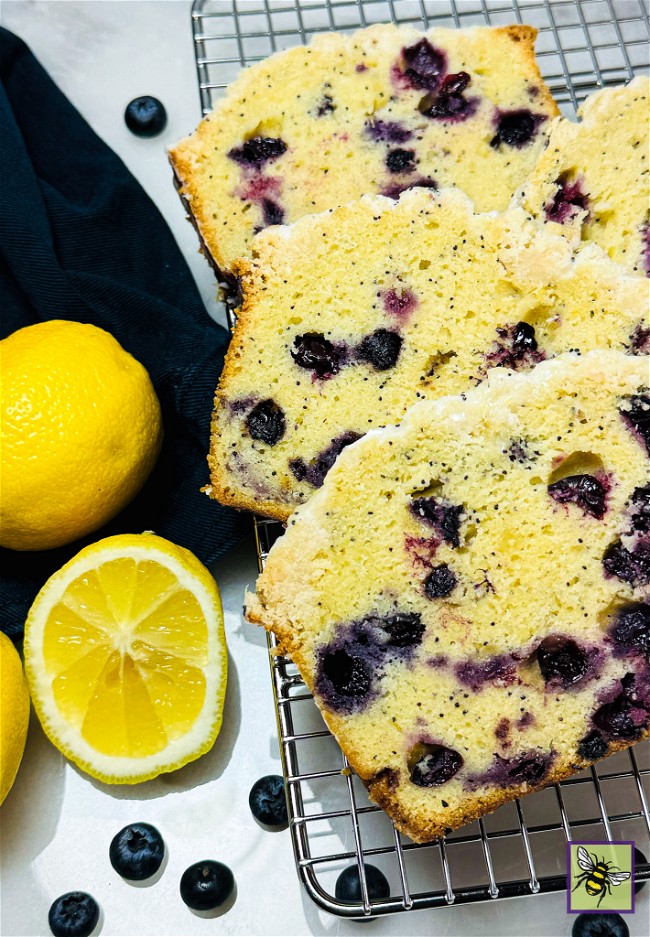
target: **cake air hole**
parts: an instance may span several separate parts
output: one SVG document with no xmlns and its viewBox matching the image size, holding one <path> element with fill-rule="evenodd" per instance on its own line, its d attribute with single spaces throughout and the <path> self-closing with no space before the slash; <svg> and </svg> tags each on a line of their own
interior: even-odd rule
<svg viewBox="0 0 650 937">
<path fill-rule="evenodd" d="M 457 357 L 457 352 L 452 351 L 438 353 L 429 357 L 426 362 L 424 372 L 427 377 L 432 376 L 444 366 L 448 364 L 453 358 Z"/>
<path fill-rule="evenodd" d="M 590 475 L 595 475 L 600 472 L 604 472 L 604 465 L 601 457 L 594 453 L 583 451 L 577 451 L 564 458 L 560 462 L 552 472 L 548 479 L 548 484 L 550 485 L 571 476 L 587 474 Z"/>
<path fill-rule="evenodd" d="M 443 486 L 442 480 L 435 478 L 437 479 L 431 479 L 427 484 L 420 488 L 414 490 L 410 492 L 409 497 L 412 499 L 421 498 L 436 497 L 440 496 Z"/>
</svg>

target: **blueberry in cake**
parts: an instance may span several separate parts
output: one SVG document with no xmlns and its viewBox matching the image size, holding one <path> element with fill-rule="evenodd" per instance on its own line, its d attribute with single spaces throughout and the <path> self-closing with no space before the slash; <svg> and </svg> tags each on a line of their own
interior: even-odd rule
<svg viewBox="0 0 650 937">
<path fill-rule="evenodd" d="M 548 144 L 528 179 L 515 198 L 533 216 L 545 222 L 561 225 L 564 233 L 576 243 L 593 242 L 598 244 L 616 261 L 638 275 L 650 276 L 650 141 L 649 137 L 650 79 L 638 76 L 626 86 L 599 91 L 588 98 L 578 111 L 579 124 L 560 117 L 551 124 Z M 640 339 L 646 353 L 650 348 L 650 330 Z"/>
<path fill-rule="evenodd" d="M 340 452 L 371 428 L 396 422 L 413 402 L 466 390 L 483 380 L 491 368 L 526 370 L 561 352 L 606 347 L 634 352 L 634 337 L 648 327 L 648 281 L 628 274 L 592 244 L 576 259 L 566 238 L 530 220 L 520 208 L 497 214 L 475 214 L 468 199 L 457 190 L 417 190 L 404 193 L 397 202 L 378 196 L 365 196 L 355 203 L 259 234 L 254 243 L 254 258 L 236 265 L 242 279 L 243 303 L 216 398 L 210 457 L 212 497 L 283 520 L 319 488 Z M 599 495 L 576 483 L 576 491 L 555 490 L 556 502 L 579 496 L 593 513 L 599 510 Z"/>
<path fill-rule="evenodd" d="M 399 829 L 417 841 L 427 841 L 495 809 L 499 804 L 563 778 L 650 735 L 650 358 L 594 350 L 582 356 L 564 354 L 525 373 L 493 368 L 482 385 L 460 396 L 421 402 L 408 410 L 399 426 L 375 430 L 343 451 L 320 490 L 291 517 L 286 533 L 272 548 L 255 594 L 247 596 L 247 616 L 277 634 L 283 651 L 295 660 L 328 724 L 374 800 L 387 811 Z"/>
<path fill-rule="evenodd" d="M 203 242 L 204 250 L 217 268 L 228 275 L 236 258 L 247 255 L 252 235 L 265 226 L 293 222 L 305 214 L 328 209 L 370 192 L 396 197 L 404 190 L 418 186 L 436 188 L 454 184 L 466 191 L 480 210 L 503 209 L 531 170 L 545 145 L 547 130 L 558 109 L 540 75 L 534 56 L 535 28 L 520 25 L 460 30 L 434 29 L 424 34 L 408 26 L 374 25 L 349 36 L 333 33 L 316 35 L 308 46 L 287 49 L 243 71 L 195 132 L 171 149 L 170 156 L 179 189 Z"/>
</svg>

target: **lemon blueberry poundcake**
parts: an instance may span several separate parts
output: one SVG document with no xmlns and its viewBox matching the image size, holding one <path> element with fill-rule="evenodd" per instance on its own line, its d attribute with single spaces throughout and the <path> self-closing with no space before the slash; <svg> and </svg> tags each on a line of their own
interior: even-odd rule
<svg viewBox="0 0 650 937">
<path fill-rule="evenodd" d="M 480 210 L 505 209 L 513 193 L 530 172 L 544 146 L 551 119 L 559 113 L 534 59 L 535 28 L 524 26 L 459 30 L 434 29 L 424 34 L 411 27 L 375 25 L 349 36 L 332 33 L 316 35 L 309 46 L 289 49 L 245 70 L 194 133 L 171 149 L 170 156 L 180 190 L 213 264 L 227 274 L 235 259 L 246 254 L 252 234 L 268 225 L 292 222 L 303 215 L 334 207 L 367 193 L 379 192 L 392 197 L 413 186 L 443 187 L 454 183 L 467 192 Z"/>
<path fill-rule="evenodd" d="M 597 350 L 581 357 L 568 353 L 525 374 L 493 369 L 485 383 L 463 396 L 422 402 L 409 410 L 399 426 L 374 431 L 342 453 L 321 490 L 294 514 L 284 536 L 273 546 L 254 595 L 247 595 L 247 615 L 279 636 L 281 649 L 295 660 L 327 722 L 373 798 L 412 839 L 424 842 L 496 808 L 499 804 L 564 777 L 649 735 L 650 715 L 650 359 Z"/>
<path fill-rule="evenodd" d="M 650 78 L 638 77 L 625 87 L 600 91 L 588 98 L 578 112 L 580 124 L 559 117 L 551 126 L 549 144 L 517 198 L 532 215 L 542 220 L 563 226 L 564 232 L 576 240 L 595 241 L 615 260 L 640 275 L 650 276 L 650 174 L 649 169 L 650 139 Z"/>
<path fill-rule="evenodd" d="M 371 428 L 397 422 L 408 406 L 420 399 L 461 392 L 481 381 L 493 366 L 523 370 L 563 351 L 606 347 L 633 351 L 634 337 L 648 331 L 648 281 L 625 273 L 592 244 L 576 260 L 567 239 L 527 219 L 521 208 L 502 213 L 475 214 L 468 199 L 458 190 L 405 192 L 397 202 L 378 196 L 365 196 L 354 204 L 260 233 L 254 244 L 254 258 L 235 267 L 242 278 L 243 303 L 215 402 L 210 456 L 211 494 L 220 501 L 284 519 L 319 487 L 340 450 Z"/>
</svg>

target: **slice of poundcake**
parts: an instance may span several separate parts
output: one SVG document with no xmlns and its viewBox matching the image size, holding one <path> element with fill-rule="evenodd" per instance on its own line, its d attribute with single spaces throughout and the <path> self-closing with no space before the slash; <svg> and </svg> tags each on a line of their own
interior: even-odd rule
<svg viewBox="0 0 650 937">
<path fill-rule="evenodd" d="M 495 28 L 433 29 L 425 34 L 409 26 L 375 25 L 351 35 L 328 33 L 316 35 L 308 46 L 288 49 L 244 70 L 194 133 L 171 149 L 170 156 L 179 188 L 209 256 L 217 268 L 228 275 L 236 258 L 247 255 L 252 235 L 268 225 L 290 223 L 304 215 L 334 207 L 367 193 L 382 193 L 392 198 L 415 185 L 435 188 L 455 184 L 467 192 L 480 210 L 503 209 L 531 170 L 544 147 L 549 125 L 559 111 L 540 75 L 534 56 L 535 28 L 519 25 Z"/>
<path fill-rule="evenodd" d="M 589 97 L 578 111 L 579 124 L 559 117 L 551 126 L 549 141 L 528 181 L 515 198 L 531 215 L 549 223 L 561 225 L 564 233 L 578 243 L 582 241 L 597 243 L 614 259 L 638 275 L 650 276 L 650 78 L 638 77 L 625 87 L 600 91 Z"/>
<path fill-rule="evenodd" d="M 605 347 L 637 353 L 648 334 L 648 281 L 628 274 L 593 244 L 576 259 L 566 239 L 527 219 L 521 208 L 498 214 L 475 214 L 468 199 L 458 190 L 417 190 L 405 193 L 398 202 L 372 195 L 336 210 L 263 232 L 254 242 L 254 258 L 235 267 L 242 278 L 243 303 L 216 396 L 210 455 L 211 495 L 222 502 L 284 519 L 320 486 L 339 452 L 371 428 L 397 422 L 412 402 L 465 390 L 482 381 L 491 367 L 525 369 L 565 351 Z"/>
<path fill-rule="evenodd" d="M 410 409 L 399 426 L 374 431 L 342 452 L 320 491 L 290 519 L 286 534 L 273 546 L 254 596 L 247 595 L 247 617 L 273 631 L 299 668 L 329 726 L 372 797 L 412 840 L 427 841 L 495 809 L 498 805 L 560 779 L 650 734 L 650 359 L 597 350 L 581 357 L 568 353 L 525 374 L 493 369 L 484 384 L 462 396 L 423 402 Z"/>
</svg>

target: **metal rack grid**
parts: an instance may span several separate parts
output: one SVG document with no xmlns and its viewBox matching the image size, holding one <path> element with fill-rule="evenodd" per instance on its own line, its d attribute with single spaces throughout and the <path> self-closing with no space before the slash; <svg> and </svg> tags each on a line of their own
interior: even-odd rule
<svg viewBox="0 0 650 937">
<path fill-rule="evenodd" d="M 650 747 L 647 743 L 607 759 L 596 767 L 511 804 L 431 844 L 417 845 L 399 835 L 383 812 L 371 802 L 324 723 L 294 664 L 287 658 L 269 654 L 297 871 L 310 896 L 321 908 L 342 916 L 359 917 L 563 890 L 566 886 L 565 851 L 566 841 L 603 839 L 649 841 L 650 813 L 644 784 L 650 776 Z M 648 69 L 650 44 L 649 7 L 644 0 L 369 0 L 195 0 L 191 11 L 201 107 L 205 114 L 242 67 L 292 45 L 307 42 L 314 33 L 325 30 L 351 31 L 374 22 L 411 23 L 420 27 L 526 22 L 539 28 L 536 52 L 545 79 L 565 113 L 571 116 L 585 96 L 600 87 L 619 84 Z M 334 897 L 334 882 L 342 868 L 356 861 L 361 877 L 361 902 L 347 905 Z M 383 870 L 392 886 L 390 899 L 369 899 L 364 862 L 369 860 Z M 281 528 L 276 522 L 256 519 L 255 530 L 260 568 Z M 650 880 L 650 863 L 637 866 L 637 879 Z M 275 639 L 269 637 L 269 650 L 274 651 Z"/>
</svg>

